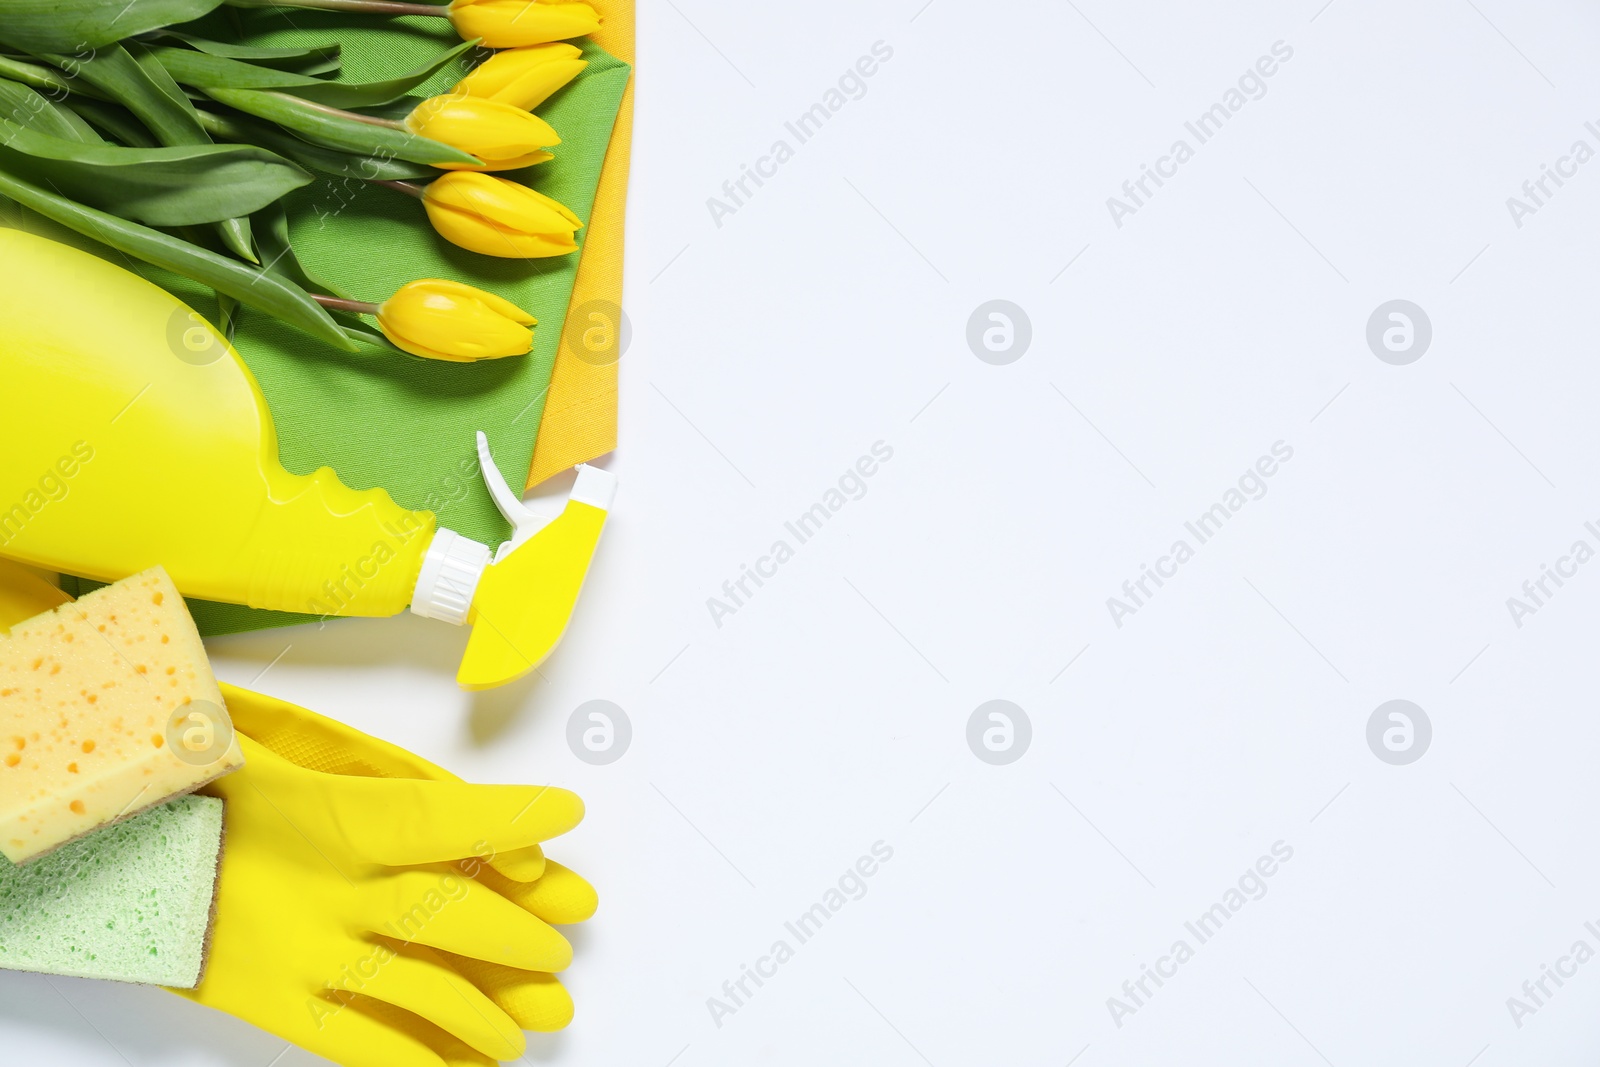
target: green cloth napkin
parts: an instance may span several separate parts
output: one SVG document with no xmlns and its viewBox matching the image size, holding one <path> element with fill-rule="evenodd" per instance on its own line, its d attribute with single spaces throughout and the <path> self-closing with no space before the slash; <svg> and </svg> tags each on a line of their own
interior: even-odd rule
<svg viewBox="0 0 1600 1067">
<path fill-rule="evenodd" d="M 578 254 L 532 261 L 493 258 L 460 249 L 434 234 L 418 201 L 393 189 L 328 179 L 299 190 L 288 199 L 293 245 L 309 271 L 362 299 L 380 302 L 408 281 L 431 277 L 459 280 L 503 295 L 538 318 L 533 349 L 527 356 L 465 364 L 425 360 L 369 347 L 352 354 L 338 351 L 247 308 L 241 313 L 234 345 L 256 376 L 275 418 L 283 465 L 299 475 L 327 465 L 357 491 L 381 485 L 404 507 L 436 511 L 440 524 L 493 547 L 510 534 L 477 472 L 475 432 L 486 432 L 496 463 L 511 485 L 520 487 L 526 479 L 579 260 Z M 536 110 L 563 138 L 552 160 L 511 176 L 564 203 L 587 221 L 630 66 L 584 39 L 578 41 L 590 65 L 577 79 Z M 368 80 L 397 75 L 422 64 L 456 39 L 446 20 L 429 18 L 386 19 L 294 10 L 291 24 L 276 13 L 250 13 L 241 22 L 250 43 L 296 45 L 337 40 L 343 45 L 343 79 Z M 202 634 L 212 635 L 301 623 L 311 617 L 200 601 L 189 602 Z M 206 316 L 216 309 L 209 292 L 153 269 L 150 273 Z M 448 89 L 463 71 L 448 69 L 415 93 L 426 96 Z M 63 578 L 68 592 L 91 588 Z"/>
</svg>

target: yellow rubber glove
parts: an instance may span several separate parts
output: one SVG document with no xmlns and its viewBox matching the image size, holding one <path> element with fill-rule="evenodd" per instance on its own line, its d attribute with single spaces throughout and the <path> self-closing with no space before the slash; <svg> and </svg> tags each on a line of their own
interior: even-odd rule
<svg viewBox="0 0 1600 1067">
<path fill-rule="evenodd" d="M 286 702 L 224 685 L 224 697 L 235 727 L 242 737 L 299 769 L 332 778 L 413 780 L 370 784 L 382 786 L 440 783 L 481 795 L 483 790 L 513 788 L 531 795 L 541 793 L 537 787 L 473 787 L 413 753 Z M 475 875 L 477 891 L 486 888 L 549 924 L 575 924 L 591 917 L 598 903 L 594 889 L 576 873 L 545 858 L 538 844 L 518 845 L 519 837 L 500 838 L 508 847 L 498 847 L 480 818 L 472 841 L 457 837 L 451 849 L 461 859 L 437 866 L 441 874 Z M 573 1016 L 571 997 L 550 972 L 565 966 L 543 966 L 497 960 L 457 949 L 436 954 L 479 989 L 521 1029 L 546 1032 L 563 1028 Z M 219 903 L 219 924 L 207 975 L 194 998 L 207 1003 L 217 963 L 230 953 L 220 919 L 231 912 L 226 895 Z M 398 1019 L 402 1035 L 436 1050 L 448 1049 L 433 1026 L 406 1026 L 411 1020 Z M 232 797 L 222 883 L 225 895 L 229 887 L 229 856 L 236 841 Z M 278 1032 L 244 1010 L 224 1009 Z M 538 801 L 515 825 L 534 819 L 543 800 Z M 342 1063 L 363 1064 L 369 1060 L 346 1060 L 314 1048 Z M 425 1059 L 392 1061 L 401 1064 L 435 1062 Z M 576 800 L 561 790 L 547 790 L 552 794 Z M 570 958 L 570 949 L 558 948 L 557 955 Z M 395 1012 L 383 1022 L 395 1028 Z M 484 842 L 492 852 L 484 863 Z M 412 837 L 401 819 L 401 831 Z M 286 1039 L 304 1043 L 286 1032 Z"/>
<path fill-rule="evenodd" d="M 567 791 L 537 787 L 468 785 L 418 756 L 288 703 L 225 685 L 223 694 L 251 765 L 207 790 L 227 800 L 226 836 L 218 908 L 207 972 L 198 990 L 176 993 L 235 1015 L 348 1067 L 482 1065 L 523 1054 L 522 1029 L 557 1030 L 572 1018 L 572 1002 L 552 973 L 570 961 L 570 944 L 547 924 L 583 921 L 595 911 L 595 893 L 583 879 L 545 858 L 537 843 L 573 827 L 582 816 L 581 802 Z M 70 598 L 17 565 L 0 560 L 0 630 Z"/>
<path fill-rule="evenodd" d="M 454 781 L 327 774 L 286 760 L 239 729 L 239 739 L 252 773 L 221 778 L 206 790 L 227 802 L 225 844 L 212 946 L 205 976 L 197 989 L 175 993 L 228 1012 L 348 1067 L 487 1062 L 519 1058 L 526 1049 L 520 1021 L 450 964 L 450 955 L 518 971 L 556 972 L 572 961 L 569 942 L 538 915 L 491 885 L 517 886 L 486 863 L 509 852 L 521 863 L 528 847 L 573 828 L 583 816 L 579 798 L 564 790 L 530 786 L 480 786 Z M 430 1028 L 375 1007 L 374 1000 L 410 1013 Z M 529 905 L 538 902 L 537 882 L 525 895 Z M 231 711 L 239 694 L 227 692 Z"/>
</svg>

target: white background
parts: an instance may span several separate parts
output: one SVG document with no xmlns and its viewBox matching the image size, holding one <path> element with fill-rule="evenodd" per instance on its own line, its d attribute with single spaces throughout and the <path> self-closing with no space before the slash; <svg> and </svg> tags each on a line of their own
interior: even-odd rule
<svg viewBox="0 0 1600 1067">
<path fill-rule="evenodd" d="M 530 685 L 472 698 L 452 685 L 464 635 L 423 619 L 351 622 L 213 641 L 221 675 L 345 719 L 478 780 L 559 783 L 587 799 L 588 821 L 548 850 L 600 886 L 602 911 L 574 936 L 577 1019 L 566 1033 L 531 1039 L 528 1064 L 741 1065 L 1590 1064 L 1600 1055 L 1600 962 L 1591 962 L 1518 1027 L 1505 1003 L 1600 920 L 1594 655 L 1600 564 L 1590 564 L 1517 627 L 1505 603 L 1600 518 L 1594 326 L 1600 161 L 1585 167 L 1518 228 L 1505 203 L 1598 120 L 1600 18 L 1588 3 L 1457 0 L 1158 3 L 875 0 L 839 5 L 643 0 L 627 300 L 635 337 L 623 361 L 621 495 L 569 637 Z M 0 1043 L 7 1063 L 267 1066 L 282 1041 L 154 990 L 0 974 Z M 1115 626 L 1105 603 L 1281 439 L 1294 456 L 1142 609 Z M 719 628 L 705 605 L 880 439 L 895 450 L 867 487 Z M 1294 56 L 1147 204 L 1115 226 L 1105 200 L 1152 162 L 1279 40 Z M 894 858 L 749 1001 L 717 1025 L 706 1005 L 879 840 Z M 1278 840 L 1294 858 L 1120 1028 L 1106 1001 L 1157 959 Z M 590 699 L 615 700 L 632 720 L 633 746 L 611 766 L 587 766 L 566 745 L 568 716 Z M 967 748 L 967 718 L 989 699 L 1014 700 L 1032 720 L 1032 746 L 1012 765 L 988 766 Z M 1033 344 L 1009 366 L 980 362 L 964 338 L 973 309 L 998 297 L 1026 309 Z M 1379 361 L 1364 338 L 1374 308 L 1402 297 L 1432 319 L 1432 346 L 1406 367 Z M 1420 761 L 1393 767 L 1367 747 L 1368 716 L 1396 697 L 1423 707 L 1434 734 Z M 784 130 L 880 40 L 894 55 L 806 145 Z M 719 228 L 705 203 L 781 137 L 797 152 Z"/>
</svg>

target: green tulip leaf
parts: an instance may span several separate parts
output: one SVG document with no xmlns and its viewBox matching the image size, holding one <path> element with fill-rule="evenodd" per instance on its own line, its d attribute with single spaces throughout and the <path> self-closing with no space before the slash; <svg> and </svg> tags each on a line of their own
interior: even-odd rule
<svg viewBox="0 0 1600 1067">
<path fill-rule="evenodd" d="M 320 82 L 290 91 L 304 98 L 339 108 L 363 108 L 387 103 L 403 96 L 425 83 L 459 57 L 478 45 L 478 39 L 466 40 L 441 53 L 428 62 L 398 77 L 365 83 Z"/>
<path fill-rule="evenodd" d="M 149 148 L 80 144 L 42 134 L 0 118 L 0 167 L 33 183 L 55 189 L 59 194 L 150 226 L 180 226 L 224 221 L 253 213 L 313 180 L 312 175 L 278 156 L 255 146 L 213 145 Z"/>
<path fill-rule="evenodd" d="M 212 89 L 257 90 L 279 91 L 341 109 L 369 107 L 387 103 L 405 95 L 429 79 L 477 42 L 468 41 L 443 52 L 426 64 L 400 77 L 367 83 L 347 83 L 320 79 L 205 52 L 166 46 L 152 46 L 149 51 L 177 81 L 208 92 Z"/>
<path fill-rule="evenodd" d="M 172 105 L 174 115 L 181 113 L 186 120 L 194 117 L 196 109 L 186 91 L 177 83 L 160 63 L 150 56 L 142 48 L 128 52 L 149 81 Z"/>
<path fill-rule="evenodd" d="M 174 30 L 161 30 L 149 37 L 177 40 L 200 52 L 213 56 L 237 60 L 305 75 L 323 74 L 337 71 L 341 64 L 341 45 L 336 42 L 325 45 L 295 48 L 266 47 L 214 41 L 188 33 Z"/>
<path fill-rule="evenodd" d="M 181 275 L 261 311 L 345 351 L 356 351 L 354 344 L 339 325 L 305 291 L 274 274 L 241 263 L 169 235 L 76 202 L 0 170 L 0 193 L 45 217 L 127 255 Z"/>
<path fill-rule="evenodd" d="M 281 274 L 289 281 L 307 291 L 348 298 L 348 293 L 309 272 L 295 253 L 290 241 L 287 213 L 281 203 L 276 203 L 256 214 L 253 220 L 260 254 L 266 262 L 273 265 L 269 268 Z M 357 314 L 328 309 L 330 315 L 350 338 L 397 352 L 402 352 L 379 330 L 369 326 Z"/>
<path fill-rule="evenodd" d="M 86 144 L 102 143 L 103 139 L 78 115 L 26 86 L 0 77 L 0 112 L 9 117 L 14 125 L 23 126 L 50 136 Z"/>
<path fill-rule="evenodd" d="M 215 140 L 252 144 L 269 150 L 309 170 L 333 177 L 363 180 L 406 180 L 437 176 L 439 171 L 433 167 L 386 156 L 359 155 L 310 143 L 276 127 L 231 114 L 225 114 L 201 110 L 199 114 L 202 124 Z"/>
<path fill-rule="evenodd" d="M 243 217 L 234 217 L 214 224 L 227 247 L 237 255 L 251 263 L 259 263 L 253 251 L 253 237 L 251 233 L 248 219 Z"/>
<path fill-rule="evenodd" d="M 40 64 L 29 63 L 17 57 L 0 54 L 0 77 L 20 83 L 47 95 L 51 99 L 59 101 L 71 93 L 82 93 L 87 87 L 69 78 L 61 71 L 53 67 Z"/>
<path fill-rule="evenodd" d="M 154 148 L 159 144 L 146 128 L 127 110 L 111 103 L 75 96 L 64 102 L 64 106 L 82 118 L 93 128 L 121 145 L 139 148 Z"/>
<path fill-rule="evenodd" d="M 350 153 L 435 165 L 451 163 L 477 165 L 481 160 L 455 148 L 389 125 L 364 121 L 329 107 L 278 92 L 215 87 L 202 90 L 218 102 L 285 127 L 312 143 Z"/>
<path fill-rule="evenodd" d="M 151 130 L 160 143 L 170 146 L 202 145 L 211 143 L 190 100 L 161 64 L 147 55 L 136 56 L 120 44 L 96 50 L 86 58 L 58 55 L 45 56 L 70 75 L 79 78 L 123 105 Z M 246 260 L 254 261 L 253 245 L 247 219 L 229 218 L 216 223 L 220 235 L 230 250 Z"/>
<path fill-rule="evenodd" d="M 242 61 L 235 58 L 189 49 L 156 44 L 146 50 L 180 83 L 204 90 L 212 88 L 291 91 L 310 86 L 325 84 L 324 80 L 291 71 Z"/>
<path fill-rule="evenodd" d="M 273 264 L 268 269 L 277 272 L 307 291 L 348 299 L 351 295 L 323 279 L 313 276 L 301 263 L 290 242 L 287 211 L 280 202 L 263 207 L 254 220 L 259 252 L 268 264 Z M 329 313 L 338 321 L 348 317 L 347 313 L 329 309 Z"/>
<path fill-rule="evenodd" d="M 110 45 L 129 36 L 199 18 L 220 6 L 223 0 L 4 0 L 4 16 L 0 20 L 0 43 L 31 53 L 80 53 Z"/>
<path fill-rule="evenodd" d="M 238 300 L 224 293 L 216 293 L 218 312 L 216 326 L 231 345 L 234 341 L 240 304 Z"/>
<path fill-rule="evenodd" d="M 209 139 L 199 124 L 192 105 L 170 78 L 157 76 L 121 45 L 115 45 L 82 59 L 64 55 L 45 56 L 70 76 L 79 78 L 129 109 L 150 129 L 163 144 L 172 145 L 207 143 Z"/>
</svg>

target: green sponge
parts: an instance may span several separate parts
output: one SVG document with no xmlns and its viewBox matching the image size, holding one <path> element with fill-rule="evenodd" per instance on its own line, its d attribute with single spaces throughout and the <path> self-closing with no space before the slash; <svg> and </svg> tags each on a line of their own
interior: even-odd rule
<svg viewBox="0 0 1600 1067">
<path fill-rule="evenodd" d="M 169 802 L 131 819 L 102 828 L 25 865 L 16 867 L 0 856 L 0 968 L 194 989 L 199 983 L 207 950 L 223 834 L 223 801 L 192 794 Z"/>
</svg>

